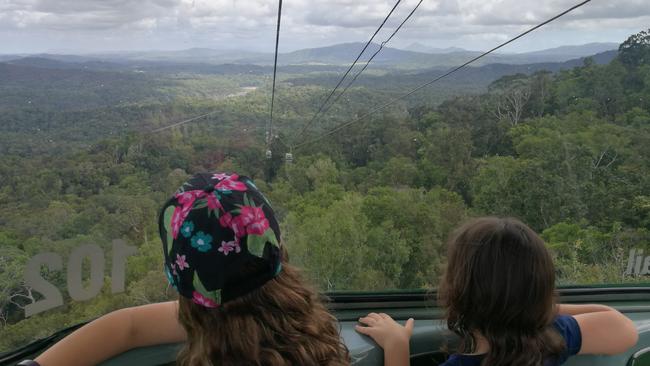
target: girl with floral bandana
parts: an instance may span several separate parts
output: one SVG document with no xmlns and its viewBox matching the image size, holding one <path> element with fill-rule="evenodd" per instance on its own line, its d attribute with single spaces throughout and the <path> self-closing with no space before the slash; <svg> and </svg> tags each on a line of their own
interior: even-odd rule
<svg viewBox="0 0 650 366">
<path fill-rule="evenodd" d="M 316 292 L 305 284 L 297 270 L 287 263 L 286 254 L 281 244 L 279 227 L 270 204 L 250 179 L 236 174 L 202 173 L 194 176 L 177 191 L 164 205 L 159 218 L 159 226 L 165 261 L 165 273 L 170 284 L 180 295 L 178 301 L 147 305 L 119 310 L 106 315 L 79 329 L 38 357 L 34 362 L 43 366 L 69 365 L 93 365 L 132 348 L 165 343 L 186 342 L 178 356 L 178 364 L 183 366 L 208 365 L 349 365 L 348 350 L 340 339 L 337 321 L 326 309 Z"/>
</svg>

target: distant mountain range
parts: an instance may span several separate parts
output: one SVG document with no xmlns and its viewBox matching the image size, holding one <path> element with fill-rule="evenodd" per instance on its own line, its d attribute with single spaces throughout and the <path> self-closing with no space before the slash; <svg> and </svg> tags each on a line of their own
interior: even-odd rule
<svg viewBox="0 0 650 366">
<path fill-rule="evenodd" d="M 536 72 L 542 71 L 557 72 L 574 68 L 583 65 L 585 57 L 562 62 L 551 62 L 524 64 L 515 65 L 511 64 L 496 63 L 480 66 L 470 66 L 438 82 L 435 87 L 429 88 L 442 94 L 454 92 L 483 91 L 492 82 L 506 75 L 525 74 L 530 75 Z M 388 90 L 407 90 L 420 85 L 427 80 L 433 80 L 449 71 L 449 68 L 436 67 L 429 69 L 413 71 L 399 71 L 389 72 L 381 76 L 373 75 L 366 75 L 356 81 L 355 86 Z M 318 85 L 328 87 L 334 87 L 338 80 L 339 75 L 325 74 L 317 74 L 290 78 L 285 81 L 297 86 Z M 606 64 L 612 61 L 617 55 L 619 51 L 608 51 L 590 56 L 596 64 Z"/>
<path fill-rule="evenodd" d="M 438 48 L 428 46 L 418 42 L 415 42 L 402 49 L 409 51 L 425 53 L 436 54 L 442 54 L 456 52 L 467 52 L 467 50 L 458 47 Z"/>
<path fill-rule="evenodd" d="M 272 63 L 273 55 L 246 51 L 220 50 L 205 48 L 193 48 L 179 51 L 154 51 L 124 52 L 84 55 L 62 55 L 48 54 L 26 55 L 0 55 L 0 62 L 11 62 L 26 57 L 52 60 L 67 63 L 82 64 L 86 67 L 96 69 L 124 68 L 124 65 L 151 67 L 153 63 L 193 65 L 197 64 L 214 65 L 230 64 L 267 66 Z M 410 69 L 419 69 L 437 67 L 448 67 L 460 64 L 482 53 L 478 51 L 469 51 L 458 48 L 433 48 L 416 42 L 405 49 L 385 47 L 373 61 L 372 67 Z M 617 43 L 592 43 L 584 45 L 565 46 L 539 51 L 513 54 L 497 53 L 491 54 L 475 63 L 476 66 L 496 63 L 509 64 L 524 64 L 566 61 L 618 49 Z M 280 54 L 278 58 L 279 65 L 297 65 L 348 66 L 363 47 L 365 43 L 344 43 L 325 47 L 306 49 Z M 360 61 L 365 60 L 380 47 L 376 44 L 371 44 Z M 56 68 L 65 68 L 63 64 Z"/>
<path fill-rule="evenodd" d="M 538 57 L 551 56 L 558 56 L 563 57 L 578 58 L 618 49 L 618 43 L 589 43 L 587 44 L 562 46 L 543 50 L 520 53 L 500 53 L 500 55 L 540 56 Z M 423 53 L 436 54 L 463 53 L 480 53 L 476 51 L 468 51 L 464 49 L 456 47 L 442 48 L 435 48 L 416 42 L 404 48 L 404 50 Z"/>
<path fill-rule="evenodd" d="M 619 45 L 616 43 L 588 43 L 588 44 L 573 46 L 564 46 L 548 49 L 526 53 L 528 55 L 537 56 L 561 56 L 563 57 L 568 56 L 573 58 L 584 57 L 609 51 L 613 50 L 617 50 Z"/>
</svg>

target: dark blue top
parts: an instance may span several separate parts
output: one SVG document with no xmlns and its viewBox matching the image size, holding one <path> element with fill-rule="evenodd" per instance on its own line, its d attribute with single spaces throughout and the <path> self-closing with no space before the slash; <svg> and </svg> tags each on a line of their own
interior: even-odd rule
<svg viewBox="0 0 650 366">
<path fill-rule="evenodd" d="M 561 354 L 557 360 L 548 360 L 545 362 L 545 366 L 554 366 L 563 364 L 569 357 L 577 354 L 580 350 L 582 342 L 581 332 L 577 321 L 572 316 L 562 315 L 556 318 L 553 324 L 565 341 L 566 347 L 565 351 Z M 454 354 L 445 362 L 440 366 L 480 366 L 482 360 L 484 356 L 482 355 L 470 355 Z"/>
</svg>

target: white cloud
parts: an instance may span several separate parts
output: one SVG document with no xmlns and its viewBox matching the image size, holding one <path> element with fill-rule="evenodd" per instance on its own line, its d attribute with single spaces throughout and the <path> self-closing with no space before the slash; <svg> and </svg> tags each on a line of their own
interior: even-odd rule
<svg viewBox="0 0 650 366">
<path fill-rule="evenodd" d="M 18 46 L 34 49 L 50 47 L 91 49 L 212 47 L 249 48 L 266 51 L 271 50 L 278 2 L 269 0 L 0 0 L 0 53 L 10 52 Z M 548 18 L 575 4 L 577 0 L 425 0 L 413 17 L 393 42 L 398 45 L 417 42 L 444 47 L 452 45 L 469 48 L 485 48 Z M 286 0 L 284 4 L 281 43 L 284 50 L 352 41 L 366 41 L 394 4 L 395 0 Z M 650 9 L 646 0 L 595 0 L 558 21 L 545 33 L 544 44 L 560 43 L 585 38 L 606 41 L 620 41 L 623 34 L 647 28 Z M 408 13 L 419 0 L 403 0 L 378 40 L 383 39 Z M 20 33 L 21 42 L 16 41 L 16 32 Z M 575 33 L 582 32 L 582 38 Z"/>
</svg>

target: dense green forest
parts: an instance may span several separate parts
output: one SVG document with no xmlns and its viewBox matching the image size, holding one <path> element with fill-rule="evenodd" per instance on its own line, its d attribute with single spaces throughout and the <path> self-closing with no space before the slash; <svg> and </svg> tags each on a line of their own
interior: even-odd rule
<svg viewBox="0 0 650 366">
<path fill-rule="evenodd" d="M 152 91 L 137 103 L 97 104 L 94 109 L 13 107 L 2 102 L 0 152 L 0 351 L 14 348 L 62 328 L 122 307 L 173 298 L 162 273 L 162 258 L 156 223 L 158 206 L 193 172 L 218 169 L 250 175 L 267 192 L 280 218 L 290 257 L 322 291 L 364 291 L 434 288 L 445 261 L 445 241 L 450 231 L 466 218 L 481 215 L 503 215 L 519 217 L 540 233 L 554 253 L 560 285 L 646 282 L 648 277 L 625 274 L 629 249 L 646 249 L 650 240 L 650 32 L 642 32 L 628 38 L 612 61 L 602 65 L 590 59 L 571 69 L 506 75 L 491 83 L 486 91 L 450 97 L 443 101 L 401 104 L 369 117 L 328 137 L 290 151 L 280 140 L 290 145 L 307 140 L 336 125 L 366 112 L 392 95 L 386 87 L 372 88 L 382 77 L 373 75 L 371 84 L 358 87 L 302 138 L 296 135 L 329 89 L 285 74 L 277 99 L 279 137 L 273 141 L 273 160 L 264 159 L 264 124 L 268 116 L 267 78 L 250 76 L 230 77 L 220 85 L 253 85 L 261 88 L 242 96 L 216 100 L 189 94 L 192 85 L 210 86 L 194 76 L 181 94 L 169 101 Z M 42 296 L 24 285 L 22 271 L 28 260 L 40 252 L 57 252 L 66 264 L 71 251 L 83 243 L 102 246 L 110 269 L 112 241 L 118 238 L 137 248 L 137 254 L 128 259 L 125 293 L 112 294 L 108 269 L 100 295 L 88 301 L 72 301 L 66 290 L 65 271 L 43 271 L 43 276 L 62 291 L 65 305 L 25 319 L 24 307 Z M 177 120 L 214 111 L 201 120 L 159 132 L 151 130 Z M 155 86 L 159 93 L 165 86 L 140 77 L 136 82 Z M 284 162 L 284 153 L 293 152 L 294 163 Z"/>
</svg>

